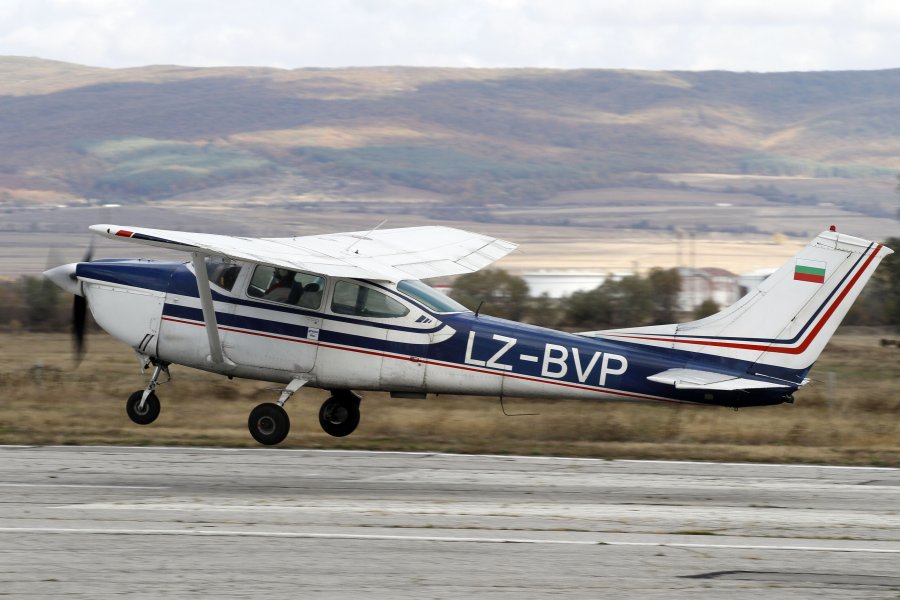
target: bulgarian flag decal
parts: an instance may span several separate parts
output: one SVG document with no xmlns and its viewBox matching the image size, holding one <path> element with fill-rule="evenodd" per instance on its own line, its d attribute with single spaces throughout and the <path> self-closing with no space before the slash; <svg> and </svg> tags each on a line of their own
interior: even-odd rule
<svg viewBox="0 0 900 600">
<path fill-rule="evenodd" d="M 826 266 L 825 262 L 806 259 L 797 259 L 795 265 L 794 280 L 810 282 L 821 284 L 825 282 Z"/>
</svg>

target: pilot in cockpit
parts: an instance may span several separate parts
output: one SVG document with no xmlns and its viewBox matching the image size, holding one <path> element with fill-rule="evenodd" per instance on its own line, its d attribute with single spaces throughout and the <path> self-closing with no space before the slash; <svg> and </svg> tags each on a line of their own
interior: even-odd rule
<svg viewBox="0 0 900 600">
<path fill-rule="evenodd" d="M 275 269 L 272 280 L 263 297 L 269 300 L 279 302 L 286 302 L 290 294 L 294 281 L 294 277 L 295 273 L 286 269 Z"/>
</svg>

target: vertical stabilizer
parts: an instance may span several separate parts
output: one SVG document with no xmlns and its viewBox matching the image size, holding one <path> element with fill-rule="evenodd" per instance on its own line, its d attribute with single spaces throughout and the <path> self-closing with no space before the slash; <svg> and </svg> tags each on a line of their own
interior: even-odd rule
<svg viewBox="0 0 900 600">
<path fill-rule="evenodd" d="M 594 332 L 594 335 L 740 360 L 752 364 L 748 370 L 761 374 L 770 371 L 769 367 L 805 372 L 817 358 L 881 260 L 893 252 L 888 248 L 870 241 L 831 231 L 824 231 L 755 289 L 731 306 L 712 316 L 688 323 Z"/>
</svg>

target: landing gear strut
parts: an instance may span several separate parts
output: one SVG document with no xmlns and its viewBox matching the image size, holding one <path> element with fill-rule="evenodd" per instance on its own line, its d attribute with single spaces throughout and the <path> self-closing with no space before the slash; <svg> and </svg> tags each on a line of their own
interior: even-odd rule
<svg viewBox="0 0 900 600">
<path fill-rule="evenodd" d="M 352 433 L 358 425 L 360 420 L 360 412 L 359 408 L 361 398 L 348 390 L 331 392 L 335 394 L 323 403 L 319 412 L 320 425 L 325 432 L 334 437 L 343 437 Z"/>
<path fill-rule="evenodd" d="M 255 440 L 264 445 L 277 445 L 285 439 L 290 429 L 290 420 L 283 406 L 290 397 L 308 381 L 301 379 L 293 379 L 283 390 L 277 403 L 264 403 L 257 406 L 251 412 L 248 419 L 248 429 Z M 333 390 L 331 397 L 322 404 L 319 413 L 320 425 L 325 432 L 334 437 L 343 437 L 352 433 L 358 426 L 360 419 L 360 397 L 349 390 Z"/>
<path fill-rule="evenodd" d="M 160 402 L 155 392 L 157 386 L 164 383 L 168 383 L 171 379 L 168 369 L 169 363 L 162 361 L 154 361 L 154 370 L 146 389 L 136 391 L 130 395 L 126 402 L 126 411 L 130 419 L 135 423 L 141 425 L 146 425 L 155 421 L 160 412 Z M 166 374 L 167 380 L 163 382 L 157 381 L 162 373 Z"/>
</svg>

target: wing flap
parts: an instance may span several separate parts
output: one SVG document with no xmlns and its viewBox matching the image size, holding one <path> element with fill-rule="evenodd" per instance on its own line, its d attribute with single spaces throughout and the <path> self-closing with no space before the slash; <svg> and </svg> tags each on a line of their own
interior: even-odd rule
<svg viewBox="0 0 900 600">
<path fill-rule="evenodd" d="M 391 229 L 368 232 L 355 232 L 286 238 L 253 238 L 108 225 L 92 225 L 91 230 L 108 238 L 188 252 L 203 252 L 255 263 L 334 276 L 393 281 L 455 275 L 476 271 L 506 255 L 518 246 L 510 242 L 453 228 L 433 226 Z"/>
<path fill-rule="evenodd" d="M 792 387 L 784 384 L 743 378 L 730 375 L 694 369 L 675 368 L 646 377 L 651 381 L 671 385 L 678 389 L 732 390 L 741 390 L 773 388 L 787 388 Z"/>
</svg>

